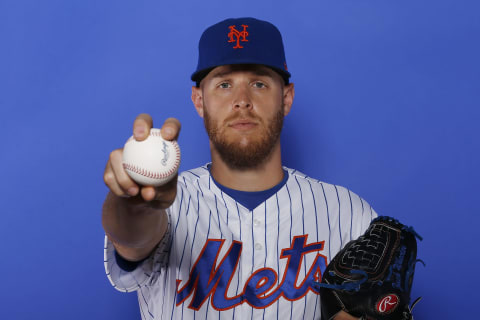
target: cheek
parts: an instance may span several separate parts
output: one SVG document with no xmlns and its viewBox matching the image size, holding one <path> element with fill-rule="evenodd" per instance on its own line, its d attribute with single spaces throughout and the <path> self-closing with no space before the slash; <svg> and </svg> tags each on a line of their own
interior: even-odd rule
<svg viewBox="0 0 480 320">
<path fill-rule="evenodd" d="M 274 118 L 276 114 L 280 111 L 283 106 L 281 105 L 283 105 L 281 100 L 274 97 L 268 97 L 258 101 L 258 103 L 254 104 L 257 108 L 254 108 L 254 112 L 260 117 L 265 120 Z"/>
<path fill-rule="evenodd" d="M 220 121 L 217 113 L 211 110 L 205 109 L 204 110 L 204 122 L 208 127 L 208 128 L 212 130 L 219 131 L 221 126 L 219 125 L 220 123 Z"/>
</svg>

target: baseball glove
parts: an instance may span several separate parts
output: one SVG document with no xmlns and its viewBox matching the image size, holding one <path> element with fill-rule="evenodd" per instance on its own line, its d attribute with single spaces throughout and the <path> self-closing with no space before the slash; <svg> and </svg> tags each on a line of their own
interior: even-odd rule
<svg viewBox="0 0 480 320">
<path fill-rule="evenodd" d="M 320 291 L 322 310 L 322 319 L 330 320 L 341 310 L 362 319 L 391 320 L 413 320 L 411 310 L 419 298 L 409 307 L 410 295 L 413 279 L 415 264 L 422 260 L 417 260 L 417 245 L 416 238 L 423 240 L 411 227 L 407 227 L 391 217 L 384 217 L 374 219 L 364 234 L 356 240 L 351 241 L 338 253 L 327 267 L 323 275 L 321 283 L 317 283 Z"/>
</svg>

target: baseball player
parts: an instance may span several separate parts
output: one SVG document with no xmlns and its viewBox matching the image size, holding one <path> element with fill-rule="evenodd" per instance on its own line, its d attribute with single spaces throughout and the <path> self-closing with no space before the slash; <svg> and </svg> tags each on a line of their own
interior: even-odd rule
<svg viewBox="0 0 480 320">
<path fill-rule="evenodd" d="M 210 140 L 211 162 L 201 167 L 184 172 L 162 187 L 139 186 L 129 178 L 122 166 L 122 149 L 112 151 L 103 177 L 110 190 L 104 203 L 102 220 L 105 231 L 105 267 L 109 280 L 116 289 L 126 292 L 137 291 L 142 319 L 320 319 L 319 289 L 313 283 L 320 281 L 327 264 L 346 243 L 362 234 L 376 214 L 367 202 L 345 188 L 319 181 L 293 169 L 282 166 L 280 147 L 280 135 L 284 118 L 290 111 L 294 97 L 294 85 L 290 83 L 281 35 L 277 28 L 268 22 L 250 18 L 241 18 L 222 21 L 206 29 L 200 39 L 198 66 L 191 78 L 195 83 L 192 89 L 192 99 L 195 109 L 203 120 Z M 144 140 L 153 124 L 150 115 L 142 114 L 135 119 L 133 130 L 135 139 Z M 177 139 L 180 129 L 180 121 L 170 118 L 162 126 L 162 136 L 168 140 Z M 334 319 L 356 319 L 341 311 Z"/>
</svg>

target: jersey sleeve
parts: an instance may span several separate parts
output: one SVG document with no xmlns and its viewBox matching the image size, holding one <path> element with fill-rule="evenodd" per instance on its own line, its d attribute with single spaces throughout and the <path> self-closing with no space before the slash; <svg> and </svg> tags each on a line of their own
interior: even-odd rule
<svg viewBox="0 0 480 320">
<path fill-rule="evenodd" d="M 124 271 L 118 264 L 115 255 L 115 249 L 112 242 L 105 235 L 104 256 L 104 264 L 107 277 L 114 288 L 122 292 L 130 292 L 138 290 L 142 286 L 153 283 L 167 263 L 171 239 L 170 234 L 170 226 L 169 226 L 166 233 L 163 238 L 149 257 L 141 263 L 132 271 Z"/>
</svg>

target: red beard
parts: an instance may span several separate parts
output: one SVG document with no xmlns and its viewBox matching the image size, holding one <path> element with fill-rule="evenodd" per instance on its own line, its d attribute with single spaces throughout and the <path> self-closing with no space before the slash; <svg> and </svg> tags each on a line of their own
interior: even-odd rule
<svg viewBox="0 0 480 320">
<path fill-rule="evenodd" d="M 283 125 L 284 114 L 282 106 L 278 112 L 268 122 L 266 126 L 262 120 L 256 116 L 250 111 L 227 118 L 224 122 L 226 124 L 239 118 L 246 119 L 252 119 L 264 128 L 261 133 L 253 137 L 248 137 L 248 143 L 242 143 L 238 140 L 228 141 L 218 124 L 212 120 L 205 107 L 204 110 L 204 121 L 205 127 L 209 136 L 210 140 L 224 162 L 232 169 L 244 169 L 257 167 L 263 163 L 271 154 L 280 136 Z"/>
</svg>

